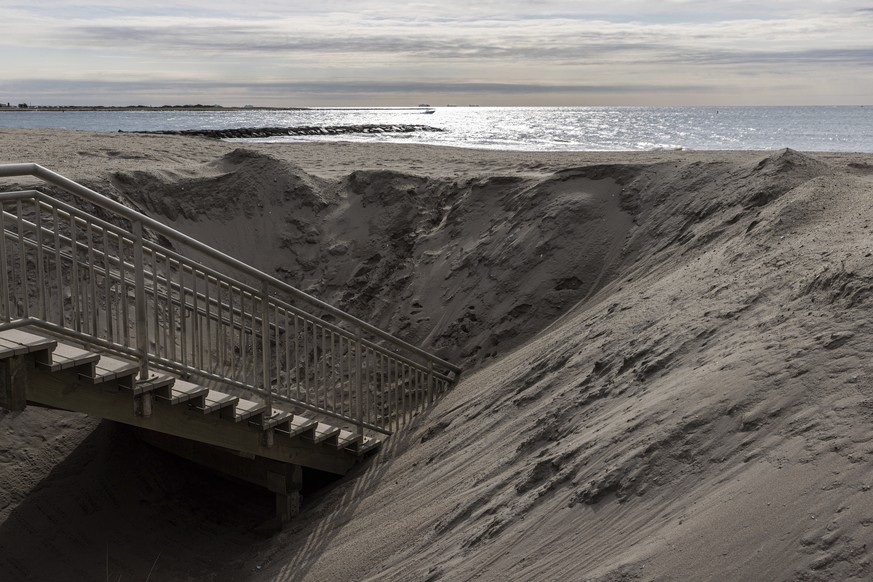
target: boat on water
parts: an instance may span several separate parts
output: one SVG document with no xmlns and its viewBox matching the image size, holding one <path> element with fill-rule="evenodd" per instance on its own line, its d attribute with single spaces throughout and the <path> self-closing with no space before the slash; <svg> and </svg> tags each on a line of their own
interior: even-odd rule
<svg viewBox="0 0 873 582">
<path fill-rule="evenodd" d="M 435 113 L 435 109 L 431 108 L 430 109 L 426 109 L 421 111 L 422 114 L 431 114 Z"/>
</svg>

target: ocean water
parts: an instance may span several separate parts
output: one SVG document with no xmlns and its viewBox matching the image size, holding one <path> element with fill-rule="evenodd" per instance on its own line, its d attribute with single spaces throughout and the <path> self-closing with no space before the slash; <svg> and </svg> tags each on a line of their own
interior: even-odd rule
<svg viewBox="0 0 873 582">
<path fill-rule="evenodd" d="M 476 148 L 539 151 L 630 151 L 672 149 L 718 150 L 725 149 L 745 149 L 764 150 L 788 147 L 805 151 L 836 151 L 873 152 L 873 106 L 829 107 L 547 107 L 543 108 L 437 107 L 432 115 L 415 108 L 323 109 L 288 111 L 275 110 L 209 111 L 0 111 L 0 127 L 60 128 L 94 131 L 135 131 L 382 124 L 424 124 L 445 130 L 441 132 L 394 133 L 330 136 L 293 136 L 251 140 L 264 142 L 337 141 L 416 143 Z"/>
</svg>

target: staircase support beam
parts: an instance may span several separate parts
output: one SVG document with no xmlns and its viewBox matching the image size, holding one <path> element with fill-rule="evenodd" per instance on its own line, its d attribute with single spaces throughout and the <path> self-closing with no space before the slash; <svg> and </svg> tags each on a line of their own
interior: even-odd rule
<svg viewBox="0 0 873 582">
<path fill-rule="evenodd" d="M 275 494 L 276 514 L 279 525 L 287 524 L 294 516 L 299 515 L 302 484 L 302 469 L 300 465 L 285 463 L 261 457 L 254 457 L 243 455 L 238 452 L 148 430 L 136 429 L 137 433 L 144 441 L 165 451 L 216 471 L 261 487 Z"/>
<path fill-rule="evenodd" d="M 186 404 L 171 405 L 159 402 L 153 405 L 151 416 L 137 416 L 131 406 L 130 394 L 117 388 L 116 382 L 108 382 L 99 388 L 82 383 L 76 374 L 62 372 L 53 374 L 34 369 L 29 371 L 27 386 L 27 401 L 60 409 L 79 412 L 150 430 L 236 451 L 246 455 L 262 457 L 284 463 L 306 466 L 343 476 L 357 461 L 352 455 L 341 454 L 327 446 L 315 447 L 301 442 L 297 439 L 275 438 L 272 447 L 265 444 L 261 427 L 244 423 L 233 423 L 190 407 Z"/>
</svg>

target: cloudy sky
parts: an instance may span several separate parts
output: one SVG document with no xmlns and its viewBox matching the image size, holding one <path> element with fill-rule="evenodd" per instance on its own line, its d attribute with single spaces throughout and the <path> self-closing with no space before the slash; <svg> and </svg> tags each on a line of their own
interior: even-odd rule
<svg viewBox="0 0 873 582">
<path fill-rule="evenodd" d="M 0 100 L 41 104 L 147 104 L 215 103 L 229 105 L 309 106 L 451 104 L 510 105 L 873 104 L 873 0 L 597 0 L 454 0 L 394 2 L 387 0 L 153 0 L 135 3 L 124 0 L 0 0 Z"/>
</svg>

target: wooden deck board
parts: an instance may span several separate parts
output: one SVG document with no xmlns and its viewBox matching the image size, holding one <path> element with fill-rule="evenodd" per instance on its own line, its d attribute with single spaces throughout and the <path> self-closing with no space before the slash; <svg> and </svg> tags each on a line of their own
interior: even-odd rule
<svg viewBox="0 0 873 582">
<path fill-rule="evenodd" d="M 183 403 L 195 399 L 204 397 L 208 393 L 209 389 L 205 387 L 196 384 L 181 380 L 176 380 L 171 387 L 169 401 L 174 405 Z"/>
<path fill-rule="evenodd" d="M 240 422 L 249 419 L 265 412 L 267 408 L 265 404 L 240 398 L 236 404 L 235 409 L 235 421 Z"/>
<path fill-rule="evenodd" d="M 94 376 L 86 377 L 89 381 L 96 383 L 105 382 L 123 377 L 132 376 L 138 372 L 140 367 L 138 363 L 132 362 L 103 355 L 95 364 L 94 369 Z"/>
<path fill-rule="evenodd" d="M 80 366 L 96 363 L 100 358 L 99 354 L 63 343 L 58 343 L 52 354 L 52 362 L 48 369 L 54 372 Z"/>
<path fill-rule="evenodd" d="M 0 332 L 0 358 L 26 354 L 41 350 L 54 350 L 57 345 L 57 341 L 24 331 L 20 329 L 13 329 Z"/>
</svg>

